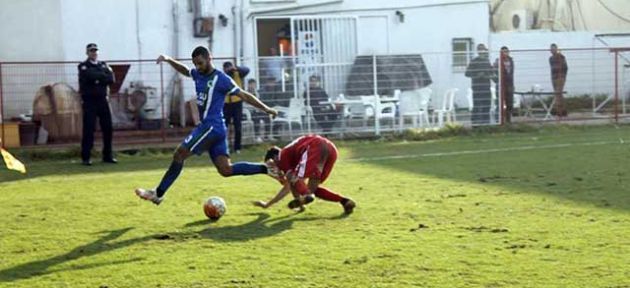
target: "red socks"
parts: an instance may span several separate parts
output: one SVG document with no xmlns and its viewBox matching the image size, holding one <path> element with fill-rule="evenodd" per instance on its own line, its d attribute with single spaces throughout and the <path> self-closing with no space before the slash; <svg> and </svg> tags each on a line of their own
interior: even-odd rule
<svg viewBox="0 0 630 288">
<path fill-rule="evenodd" d="M 341 202 L 344 198 L 341 196 L 323 187 L 318 187 L 315 193 L 315 196 L 321 199 L 334 202 Z"/>
</svg>

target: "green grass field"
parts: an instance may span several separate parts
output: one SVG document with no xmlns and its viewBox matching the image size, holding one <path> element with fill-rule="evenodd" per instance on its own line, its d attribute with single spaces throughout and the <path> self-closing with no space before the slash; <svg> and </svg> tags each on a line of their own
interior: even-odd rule
<svg viewBox="0 0 630 288">
<path fill-rule="evenodd" d="M 203 156 L 190 161 L 160 207 L 138 200 L 133 193 L 134 186 L 156 186 L 170 160 L 168 154 L 119 155 L 120 165 L 83 167 L 67 159 L 28 161 L 29 175 L 0 170 L 0 287 L 630 287 L 630 127 L 603 126 L 582 128 L 557 127 L 522 133 L 479 134 L 422 142 L 392 141 L 361 141 L 339 142 L 340 158 L 326 186 L 355 199 L 359 205 L 352 216 L 343 217 L 340 205 L 317 201 L 298 215 L 285 208 L 287 200 L 266 211 L 252 206 L 250 201 L 270 198 L 280 187 L 269 177 L 259 176 L 222 179 Z M 204 220 L 201 201 L 214 194 L 225 198 L 229 212 L 216 224 Z M 233 160 L 258 160 L 265 147 L 253 147 Z"/>
</svg>

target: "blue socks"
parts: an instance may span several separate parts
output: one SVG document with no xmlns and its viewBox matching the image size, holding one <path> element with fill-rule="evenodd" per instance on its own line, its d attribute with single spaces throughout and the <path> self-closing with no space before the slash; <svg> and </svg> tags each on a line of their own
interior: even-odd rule
<svg viewBox="0 0 630 288">
<path fill-rule="evenodd" d="M 183 168 L 183 163 L 180 163 L 173 161 L 163 177 L 159 185 L 156 190 L 158 197 L 162 197 L 178 177 Z M 242 162 L 237 162 L 232 165 L 232 175 L 229 176 L 243 175 L 266 174 L 267 172 L 267 168 L 264 164 L 260 163 Z"/>
<path fill-rule="evenodd" d="M 230 176 L 243 175 L 266 174 L 267 172 L 267 168 L 264 164 L 260 163 L 244 162 L 238 162 L 233 164 L 232 165 L 232 175 Z"/>
<path fill-rule="evenodd" d="M 158 187 L 156 192 L 158 197 L 162 197 L 177 178 L 183 168 L 183 163 L 181 163 L 173 161 L 165 174 Z"/>
</svg>

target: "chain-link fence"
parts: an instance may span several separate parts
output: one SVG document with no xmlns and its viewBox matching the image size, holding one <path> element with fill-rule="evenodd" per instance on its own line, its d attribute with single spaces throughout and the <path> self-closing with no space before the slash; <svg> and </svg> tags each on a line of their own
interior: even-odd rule
<svg viewBox="0 0 630 288">
<path fill-rule="evenodd" d="M 502 84 L 497 86 L 499 92 L 496 97 L 502 100 L 504 109 L 501 116 L 504 121 L 521 122 L 541 122 L 548 121 L 571 122 L 588 122 L 599 123 L 615 121 L 626 117 L 628 92 L 628 82 L 626 78 L 629 61 L 627 50 L 603 49 L 565 49 L 554 55 L 548 50 L 521 50 L 511 51 L 510 56 L 513 62 L 514 70 L 513 78 L 508 74 L 506 78 L 505 68 L 502 64 L 504 73 L 498 73 Z M 501 61 L 506 64 L 510 61 Z"/>
<path fill-rule="evenodd" d="M 626 119 L 630 94 L 630 65 L 628 49 L 565 49 L 551 60 L 549 50 L 515 50 L 510 52 L 510 62 L 497 51 L 491 51 L 488 56 L 456 55 L 450 52 L 400 55 L 362 55 L 351 60 L 320 56 L 305 60 L 298 57 L 278 56 L 240 59 L 214 58 L 215 65 L 219 70 L 226 60 L 251 69 L 243 83 L 244 88 L 281 113 L 274 120 L 245 103 L 242 118 L 242 142 L 246 144 L 290 138 L 309 133 L 323 134 L 332 137 L 371 137 L 384 133 L 395 133 L 411 128 L 441 128 L 449 122 L 469 126 L 507 123 L 583 121 L 596 122 L 622 121 Z M 0 64 L 0 109 L 3 146 L 19 146 L 78 143 L 81 137 L 82 116 L 81 98 L 78 92 L 78 62 L 5 62 Z M 200 119 L 196 109 L 194 82 L 179 75 L 167 64 L 156 65 L 154 60 L 109 61 L 117 80 L 110 88 L 109 100 L 113 118 L 115 143 L 179 142 Z M 187 65 L 192 66 L 190 59 L 184 59 Z"/>
</svg>

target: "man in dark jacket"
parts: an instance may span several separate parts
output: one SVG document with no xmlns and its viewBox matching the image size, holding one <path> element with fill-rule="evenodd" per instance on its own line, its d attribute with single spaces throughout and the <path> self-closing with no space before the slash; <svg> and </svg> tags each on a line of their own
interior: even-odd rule
<svg viewBox="0 0 630 288">
<path fill-rule="evenodd" d="M 568 67 L 565 56 L 560 53 L 556 44 L 554 42 L 550 47 L 550 51 L 552 55 L 549 59 L 550 68 L 551 72 L 551 79 L 553 87 L 555 94 L 555 114 L 559 116 L 567 116 L 567 112 L 564 103 L 564 98 L 563 96 L 565 83 L 568 70 Z"/>
<path fill-rule="evenodd" d="M 511 117 L 513 112 L 514 94 L 514 63 L 512 57 L 510 57 L 508 47 L 503 46 L 500 51 L 500 57 L 495 61 L 494 66 L 497 72 L 500 77 L 500 87 L 497 83 L 497 90 L 500 96 L 503 100 L 506 108 L 505 113 L 505 123 L 511 123 Z"/>
<path fill-rule="evenodd" d="M 79 80 L 79 91 L 82 97 L 83 119 L 83 131 L 81 149 L 82 164 L 88 166 L 92 164 L 90 157 L 91 151 L 93 147 L 95 126 L 97 116 L 103 135 L 103 145 L 102 158 L 103 162 L 115 164 L 118 161 L 113 157 L 112 146 L 112 138 L 113 134 L 111 114 L 107 97 L 107 87 L 115 81 L 112 69 L 105 62 L 97 60 L 98 56 L 98 48 L 96 44 L 90 43 L 86 47 L 87 60 L 78 64 Z"/>
<path fill-rule="evenodd" d="M 496 81 L 496 75 L 492 66 L 489 60 L 488 50 L 484 44 L 479 44 L 477 47 L 478 56 L 471 61 L 465 72 L 465 76 L 471 78 L 471 84 L 473 92 L 473 99 L 472 124 L 475 125 L 484 125 L 490 123 L 491 93 L 491 80 Z"/>
<path fill-rule="evenodd" d="M 326 92 L 321 86 L 321 80 L 319 76 L 314 75 L 309 77 L 309 91 L 304 91 L 304 99 L 309 98 L 309 105 L 313 111 L 313 115 L 318 124 L 323 130 L 324 133 L 330 132 L 335 124 L 340 118 L 341 116 L 334 105 L 328 102 L 330 101 L 329 97 Z"/>
<path fill-rule="evenodd" d="M 237 96 L 226 95 L 224 107 L 224 117 L 226 126 L 229 128 L 230 123 L 232 123 L 234 128 L 234 143 L 233 148 L 238 155 L 241 149 L 242 131 L 242 120 L 243 106 L 242 99 Z M 224 73 L 231 77 L 239 88 L 244 89 L 244 80 L 251 70 L 244 66 L 236 66 L 228 61 L 223 63 Z"/>
</svg>

